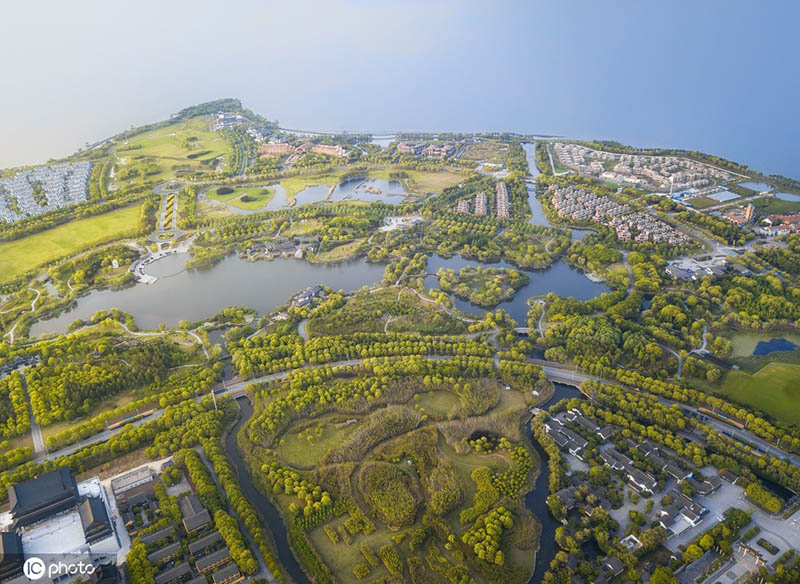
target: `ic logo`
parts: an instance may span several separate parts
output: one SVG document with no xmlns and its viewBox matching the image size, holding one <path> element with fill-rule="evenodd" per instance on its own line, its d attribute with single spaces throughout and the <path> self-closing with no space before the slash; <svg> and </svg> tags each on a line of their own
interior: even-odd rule
<svg viewBox="0 0 800 584">
<path fill-rule="evenodd" d="M 31 557 L 26 559 L 23 566 L 23 572 L 26 577 L 31 580 L 37 580 L 43 577 L 46 571 L 46 566 L 44 561 L 37 557 Z"/>
</svg>

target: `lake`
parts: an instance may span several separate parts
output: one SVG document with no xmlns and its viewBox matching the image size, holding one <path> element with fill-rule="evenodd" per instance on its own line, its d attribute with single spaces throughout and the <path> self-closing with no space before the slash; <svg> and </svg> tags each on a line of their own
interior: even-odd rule
<svg viewBox="0 0 800 584">
<path fill-rule="evenodd" d="M 483 263 L 457 256 L 446 258 L 433 254 L 428 261 L 428 275 L 424 281 L 425 289 L 439 288 L 438 278 L 435 274 L 441 268 L 460 270 L 467 266 L 487 266 L 514 269 L 527 274 L 531 282 L 519 289 L 511 300 L 505 301 L 491 309 L 482 308 L 462 299 L 453 296 L 456 307 L 464 312 L 482 316 L 489 310 L 504 309 L 521 326 L 527 326 L 528 298 L 543 295 L 550 292 L 566 297 L 571 296 L 579 300 L 588 300 L 610 290 L 605 284 L 592 282 L 583 273 L 559 260 L 547 268 L 540 270 L 523 270 L 503 260 L 492 263 Z"/>
<path fill-rule="evenodd" d="M 55 318 L 34 323 L 30 332 L 32 339 L 44 333 L 63 332 L 69 324 L 78 318 L 88 320 L 98 310 L 115 307 L 134 316 L 138 327 L 145 329 L 155 329 L 161 323 L 174 327 L 182 319 L 197 321 L 213 316 L 223 308 L 238 305 L 245 305 L 265 314 L 284 303 L 296 292 L 310 285 L 321 284 L 335 289 L 352 290 L 381 281 L 385 266 L 367 262 L 363 259 L 334 264 L 313 264 L 304 260 L 280 259 L 252 262 L 231 255 L 207 270 L 185 270 L 188 254 L 174 254 L 151 264 L 147 271 L 161 277 L 152 285 L 141 284 L 119 291 L 105 290 L 95 291 L 78 299 L 75 308 Z"/>
<path fill-rule="evenodd" d="M 295 194 L 296 205 L 302 205 L 318 203 L 328 200 L 335 202 L 345 200 L 357 200 L 371 202 L 381 202 L 389 204 L 399 204 L 405 201 L 405 190 L 401 182 L 394 180 L 357 178 L 346 180 L 336 185 L 332 192 L 329 184 L 310 185 Z M 268 186 L 276 191 L 273 198 L 266 206 L 266 210 L 278 210 L 290 207 L 285 189 L 279 184 Z"/>
<path fill-rule="evenodd" d="M 768 341 L 759 341 L 756 346 L 753 352 L 753 356 L 761 356 L 776 352 L 790 352 L 795 350 L 799 346 L 784 338 L 775 338 Z"/>
</svg>

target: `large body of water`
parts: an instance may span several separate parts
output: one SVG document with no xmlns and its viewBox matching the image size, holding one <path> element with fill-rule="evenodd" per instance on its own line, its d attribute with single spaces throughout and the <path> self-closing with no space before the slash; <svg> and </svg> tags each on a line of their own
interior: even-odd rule
<svg viewBox="0 0 800 584">
<path fill-rule="evenodd" d="M 76 319 L 88 320 L 99 310 L 117 308 L 132 315 L 140 329 L 155 329 L 162 323 L 173 327 L 181 320 L 199 321 L 210 317 L 227 306 L 244 305 L 266 314 L 286 302 L 291 295 L 307 286 L 322 284 L 335 289 L 352 290 L 381 281 L 384 269 L 382 265 L 369 263 L 362 259 L 338 264 L 314 264 L 301 260 L 279 259 L 268 262 L 249 262 L 231 255 L 207 270 L 185 270 L 185 263 L 189 256 L 175 253 L 148 266 L 148 272 L 160 279 L 153 285 L 140 284 L 120 291 L 104 290 L 92 292 L 78 299 L 74 308 L 55 318 L 34 323 L 29 334 L 35 338 L 42 334 L 66 331 L 67 326 Z M 605 285 L 590 281 L 581 272 L 559 261 L 544 270 L 525 271 L 531 282 L 518 291 L 512 299 L 500 304 L 522 327 L 526 324 L 527 298 L 552 292 L 585 301 L 608 290 Z M 332 197 L 374 195 L 363 190 L 368 186 L 374 186 L 389 195 L 383 199 L 402 199 L 390 194 L 403 193 L 400 182 L 375 179 L 367 181 L 358 179 L 342 183 L 335 188 Z M 458 269 L 479 263 L 461 257 L 445 258 L 433 255 L 429 261 L 428 272 L 433 275 L 441 267 Z M 533 213 L 531 223 L 549 225 L 533 190 L 529 184 L 529 199 Z M 465 312 L 483 315 L 487 310 L 456 298 L 456 305 Z M 310 198 L 326 199 L 330 187 L 323 185 L 305 189 L 300 196 L 311 189 Z M 537 176 L 532 144 L 525 145 L 532 173 Z M 431 274 L 425 281 L 426 288 L 438 288 L 438 279 Z M 277 184 L 276 195 L 270 205 L 285 198 L 286 192 Z M 502 261 L 490 265 L 509 268 L 515 267 Z M 584 233 L 576 230 L 572 236 L 581 237 Z"/>
<path fill-rule="evenodd" d="M 518 290 L 512 299 L 502 302 L 496 307 L 489 310 L 504 309 L 521 326 L 526 326 L 528 307 L 527 302 L 528 298 L 543 295 L 549 292 L 554 292 L 565 297 L 571 296 L 579 300 L 588 300 L 610 290 L 605 284 L 592 282 L 578 270 L 559 261 L 542 270 L 523 270 L 502 260 L 494 263 L 482 263 L 457 256 L 448 259 L 434 254 L 428 261 L 428 275 L 425 279 L 425 290 L 439 287 L 438 277 L 435 275 L 440 268 L 459 270 L 467 266 L 487 266 L 514 269 L 524 273 L 530 278 L 530 282 Z M 454 297 L 456 307 L 467 313 L 483 315 L 488 311 L 463 299 Z"/>
<path fill-rule="evenodd" d="M 88 319 L 98 310 L 115 307 L 134 316 L 138 327 L 145 329 L 157 328 L 160 322 L 172 327 L 183 319 L 197 321 L 210 317 L 227 306 L 246 305 L 261 313 L 268 312 L 287 301 L 292 294 L 308 286 L 320 284 L 336 289 L 351 290 L 376 283 L 382 279 L 385 266 L 360 260 L 335 264 L 313 264 L 303 260 L 286 259 L 250 262 L 231 255 L 207 270 L 184 270 L 188 254 L 175 254 L 153 263 L 147 270 L 158 276 L 170 274 L 151 285 L 138 284 L 133 287 L 118 291 L 106 290 L 96 291 L 78 299 L 76 308 L 53 319 L 37 322 L 31 328 L 31 337 L 47 333 L 64 331 L 67 325 L 78 318 Z"/>
</svg>

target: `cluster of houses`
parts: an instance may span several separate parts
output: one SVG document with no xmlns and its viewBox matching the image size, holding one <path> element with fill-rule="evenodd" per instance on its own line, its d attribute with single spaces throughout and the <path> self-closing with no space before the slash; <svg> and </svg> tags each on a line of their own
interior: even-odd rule
<svg viewBox="0 0 800 584">
<path fill-rule="evenodd" d="M 496 185 L 496 210 L 498 218 L 509 218 L 510 214 L 508 189 L 506 183 L 501 181 Z M 488 198 L 485 192 L 481 191 L 475 196 L 473 204 L 474 212 L 474 216 L 485 216 L 489 214 L 488 205 Z M 456 213 L 461 214 L 470 214 L 470 201 L 467 199 L 463 199 L 457 202 L 455 209 Z"/>
<path fill-rule="evenodd" d="M 310 306 L 316 298 L 325 296 L 325 293 L 322 287 L 318 286 L 311 286 L 302 290 L 293 296 L 290 301 L 291 306 L 302 308 L 303 307 Z"/>
<path fill-rule="evenodd" d="M 213 118 L 213 129 L 218 130 L 224 128 L 231 128 L 249 122 L 249 120 L 239 114 L 231 112 L 218 112 Z"/>
<path fill-rule="evenodd" d="M 702 266 L 698 265 L 694 266 L 683 264 L 669 264 L 664 271 L 674 279 L 686 281 L 694 281 L 706 276 L 720 277 L 729 274 L 741 276 L 748 276 L 752 274 L 751 270 L 740 264 L 724 260 L 718 263 Z"/>
<path fill-rule="evenodd" d="M 571 185 L 562 186 L 554 184 L 549 187 L 548 191 L 552 196 L 552 203 L 560 217 L 579 221 L 604 222 L 611 218 L 620 216 L 630 212 L 631 208 L 625 204 L 621 204 L 608 197 L 603 197 Z"/>
<path fill-rule="evenodd" d="M 634 241 L 638 243 L 650 242 L 663 243 L 679 246 L 691 244 L 691 240 L 687 235 L 647 213 L 641 212 L 634 213 L 612 219 L 609 224 L 620 241 Z M 631 230 L 636 230 L 635 236 Z"/>
<path fill-rule="evenodd" d="M 755 229 L 756 233 L 763 236 L 771 237 L 796 233 L 800 230 L 800 214 L 770 214 L 768 217 L 761 221 L 761 225 Z"/>
<path fill-rule="evenodd" d="M 5 363 L 0 369 L 0 378 L 4 377 L 15 370 L 38 365 L 40 361 L 40 357 L 37 355 L 25 356 L 27 355 L 17 355 L 12 359 Z"/>
<path fill-rule="evenodd" d="M 155 574 L 155 584 L 208 584 L 208 575 L 212 584 L 235 584 L 245 579 L 232 559 L 231 554 L 222 536 L 217 529 L 209 511 L 204 507 L 195 493 L 191 492 L 182 495 L 178 501 L 181 518 L 180 524 L 173 522 L 161 527 L 137 524 L 133 519 L 136 513 L 141 514 L 141 506 L 157 509 L 158 503 L 154 490 L 155 478 L 150 468 L 145 466 L 126 473 L 112 480 L 112 487 L 120 512 L 132 538 L 137 536 L 140 542 L 145 545 L 148 563 L 153 567 Z"/>
<path fill-rule="evenodd" d="M 574 408 L 549 419 L 545 424 L 545 430 L 557 445 L 582 461 L 590 442 L 584 436 L 597 437 L 596 443 L 605 445 L 598 449 L 598 455 L 603 464 L 623 478 L 633 491 L 646 496 L 653 495 L 663 487 L 657 479 L 656 474 L 672 480 L 677 484 L 686 483 L 700 496 L 709 496 L 721 487 L 722 481 L 718 476 L 695 478 L 690 462 L 680 458 L 674 459 L 665 457 L 657 445 L 647 440 L 639 443 L 627 438 L 617 441 L 615 445 L 604 444 L 617 433 L 613 426 L 601 426 L 583 414 L 580 409 Z M 662 526 L 670 537 L 699 524 L 709 511 L 696 500 L 671 487 L 665 494 L 664 502 L 653 519 Z M 555 493 L 568 512 L 579 505 L 577 494 L 580 489 L 592 489 L 588 486 L 573 484 Z M 570 428 L 567 424 L 575 424 L 580 433 Z M 603 493 L 596 492 L 594 497 L 601 498 Z"/>
<path fill-rule="evenodd" d="M 420 157 L 442 159 L 447 158 L 454 155 L 458 149 L 455 143 L 449 143 L 437 144 L 422 142 L 399 142 L 396 149 L 400 153 Z"/>
<path fill-rule="evenodd" d="M 724 218 L 740 226 L 743 226 L 752 223 L 755 218 L 755 208 L 751 203 L 746 206 L 747 207 L 731 209 L 723 214 Z"/>
<path fill-rule="evenodd" d="M 651 188 L 656 190 L 671 191 L 675 189 L 702 188 L 710 186 L 716 182 L 732 180 L 734 176 L 728 172 L 690 159 L 673 156 L 654 156 L 614 153 L 595 150 L 578 144 L 564 143 L 555 143 L 554 150 L 561 164 L 575 169 L 581 174 L 620 184 Z"/>
<path fill-rule="evenodd" d="M 71 164 L 43 166 L 21 171 L 12 177 L 0 178 L 0 221 L 11 223 L 23 218 L 33 216 L 62 207 L 86 201 L 92 166 L 88 160 Z"/>
<path fill-rule="evenodd" d="M 245 249 L 240 255 L 251 261 L 259 259 L 266 259 L 270 260 L 279 257 L 302 259 L 308 250 L 312 250 L 318 243 L 319 239 L 315 236 L 298 236 L 291 238 L 281 236 L 274 238 L 270 241 L 254 244 Z"/>
<path fill-rule="evenodd" d="M 560 217 L 574 220 L 608 224 L 613 230 L 620 241 L 668 243 L 674 245 L 687 245 L 691 240 L 685 234 L 657 218 L 642 212 L 631 213 L 630 205 L 619 203 L 608 197 L 600 196 L 571 185 L 562 186 L 553 184 L 547 189 L 552 196 L 552 203 Z"/>
<path fill-rule="evenodd" d="M 269 142 L 258 146 L 259 155 L 264 158 L 269 158 L 287 155 L 302 156 L 309 153 L 319 154 L 335 158 L 340 158 L 348 156 L 347 151 L 341 144 L 332 145 L 322 144 L 314 144 L 310 142 L 306 142 L 297 146 L 283 142 Z"/>
</svg>

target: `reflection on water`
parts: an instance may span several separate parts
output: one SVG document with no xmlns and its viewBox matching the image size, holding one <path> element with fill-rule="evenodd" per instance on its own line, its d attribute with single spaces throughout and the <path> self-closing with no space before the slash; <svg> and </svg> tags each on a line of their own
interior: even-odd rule
<svg viewBox="0 0 800 584">
<path fill-rule="evenodd" d="M 174 327 L 180 319 L 198 321 L 212 316 L 227 306 L 245 305 L 263 313 L 269 312 L 286 301 L 294 293 L 310 285 L 321 284 L 337 289 L 351 290 L 380 281 L 383 275 L 383 266 L 360 260 L 335 264 L 313 264 L 302 260 L 286 259 L 252 262 L 230 256 L 207 270 L 183 270 L 188 254 L 175 254 L 153 263 L 148 267 L 148 271 L 175 275 L 162 278 L 152 285 L 141 284 L 119 291 L 106 290 L 96 291 L 78 299 L 76 308 L 53 319 L 36 322 L 31 328 L 31 336 L 36 337 L 44 333 L 63 332 L 68 324 L 79 318 L 87 320 L 97 311 L 116 307 L 134 316 L 138 326 L 144 329 L 155 329 L 161 323 Z"/>
<path fill-rule="evenodd" d="M 578 270 L 559 261 L 542 270 L 522 270 L 502 260 L 494 263 L 482 263 L 457 256 L 448 259 L 433 254 L 428 261 L 428 275 L 424 280 L 425 290 L 439 287 L 438 277 L 434 274 L 441 268 L 460 270 L 467 266 L 486 266 L 515 269 L 528 275 L 531 282 L 519 289 L 512 299 L 500 303 L 494 310 L 501 308 L 507 311 L 519 326 L 526 326 L 528 306 L 527 299 L 553 292 L 565 297 L 571 296 L 579 300 L 588 300 L 610 290 L 606 285 L 590 281 Z M 488 310 L 472 304 L 468 301 L 454 297 L 456 307 L 467 313 L 484 315 Z"/>
</svg>

